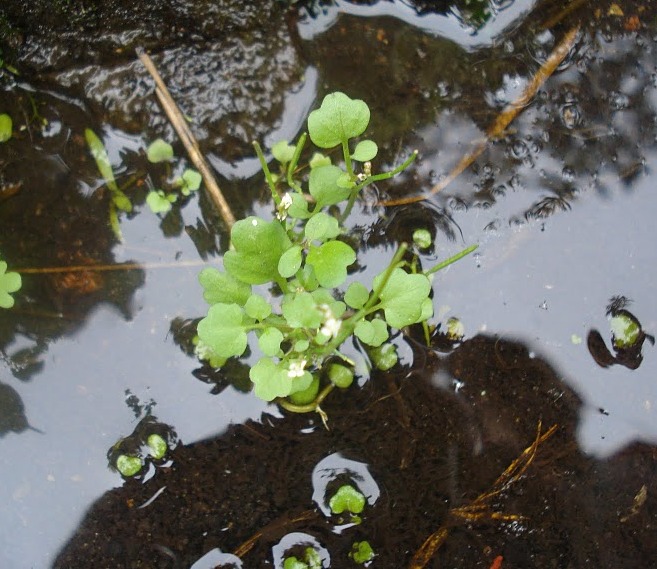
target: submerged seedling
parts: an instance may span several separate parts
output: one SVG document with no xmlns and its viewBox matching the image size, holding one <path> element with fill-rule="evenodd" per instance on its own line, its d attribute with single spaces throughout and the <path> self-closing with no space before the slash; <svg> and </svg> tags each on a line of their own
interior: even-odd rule
<svg viewBox="0 0 657 569">
<path fill-rule="evenodd" d="M 347 285 L 348 275 L 358 257 L 343 225 L 363 187 L 388 179 L 408 168 L 418 155 L 413 151 L 403 163 L 389 171 L 376 173 L 372 162 L 379 150 L 373 140 L 358 140 L 369 124 L 370 112 L 366 103 L 338 92 L 327 95 L 319 108 L 308 115 L 308 135 L 303 133 L 295 145 L 281 140 L 271 149 L 279 171 L 272 172 L 258 143 L 253 143 L 275 206 L 275 216 L 270 221 L 254 215 L 235 223 L 231 231 L 231 249 L 223 255 L 224 272 L 208 267 L 198 276 L 210 309 L 198 325 L 197 355 L 218 368 L 230 358 L 242 358 L 250 345 L 258 357 L 249 373 L 257 396 L 267 401 L 275 400 L 291 412 L 319 411 L 322 400 L 335 388 L 347 388 L 354 380 L 354 364 L 340 349 L 351 338 L 356 338 L 378 369 L 389 369 L 397 363 L 396 347 L 390 342 L 391 330 L 422 323 L 433 315 L 430 275 L 475 248 L 470 249 L 427 270 L 418 270 L 416 259 L 409 261 L 406 244 L 402 242 L 386 267 L 368 284 L 355 281 Z M 298 166 L 308 137 L 321 149 L 341 148 L 343 163 L 337 164 L 320 152 L 315 152 L 306 167 Z"/>
<path fill-rule="evenodd" d="M 12 134 L 13 126 L 13 122 L 10 115 L 6 114 L 0 114 L 0 143 L 6 142 L 11 138 Z"/>
<path fill-rule="evenodd" d="M 355 563 L 362 564 L 368 563 L 370 561 L 374 558 L 375 554 L 369 542 L 365 541 L 360 541 L 353 544 L 351 552 L 349 553 L 349 557 L 352 558 Z"/>
<path fill-rule="evenodd" d="M 19 291 L 22 285 L 22 280 L 20 274 L 7 271 L 8 266 L 5 261 L 0 261 L 0 308 L 8 309 L 14 307 L 14 299 L 10 294 Z"/>
<path fill-rule="evenodd" d="M 341 514 L 346 511 L 354 515 L 361 514 L 366 503 L 366 498 L 359 490 L 348 484 L 341 486 L 329 500 L 329 506 L 333 514 Z"/>
</svg>

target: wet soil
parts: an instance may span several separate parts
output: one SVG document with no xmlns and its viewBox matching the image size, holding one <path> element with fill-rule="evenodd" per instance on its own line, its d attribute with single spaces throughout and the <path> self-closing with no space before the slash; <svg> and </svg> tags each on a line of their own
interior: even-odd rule
<svg viewBox="0 0 657 569">
<path fill-rule="evenodd" d="M 108 567 L 143 568 L 188 567 L 214 548 L 230 553 L 255 536 L 254 542 L 243 558 L 244 567 L 274 567 L 271 550 L 286 534 L 300 531 L 315 537 L 330 554 L 331 567 L 358 566 L 348 558 L 353 542 L 368 540 L 376 553 L 374 567 L 406 567 L 422 542 L 446 523 L 450 535 L 427 567 L 489 567 L 501 554 L 504 568 L 649 567 L 657 552 L 653 536 L 657 511 L 657 451 L 647 445 L 634 445 L 609 461 L 597 461 L 579 452 L 575 437 L 580 401 L 545 361 L 532 355 L 521 343 L 481 335 L 459 345 L 447 356 L 430 351 L 415 354 L 426 365 L 374 378 L 360 390 L 344 392 L 326 404 L 330 429 L 325 429 L 314 416 L 287 416 L 232 426 L 223 437 L 175 448 L 169 462 L 144 483 L 133 480 L 103 496 L 90 508 L 76 535 L 58 556 L 55 568 Z M 556 434 L 541 445 L 535 460 L 522 478 L 502 491 L 478 520 L 468 521 L 449 516 L 449 509 L 464 506 L 491 488 L 496 478 L 533 442 L 540 425 L 559 425 Z M 369 500 L 359 524 L 337 530 L 349 520 L 323 514 L 326 500 L 340 483 L 360 484 Z M 375 491 L 364 483 L 363 474 L 344 461 L 356 461 L 374 477 Z M 313 472 L 321 461 L 330 456 L 327 479 L 319 483 Z M 518 517 L 513 520 L 495 521 L 494 512 Z M 644 487 L 648 499 L 636 498 Z M 314 504 L 313 491 L 322 497 Z"/>
</svg>

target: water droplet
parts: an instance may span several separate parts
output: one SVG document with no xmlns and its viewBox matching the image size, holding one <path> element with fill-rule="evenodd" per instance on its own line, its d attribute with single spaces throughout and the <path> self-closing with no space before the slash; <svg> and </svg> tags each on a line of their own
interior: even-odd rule
<svg viewBox="0 0 657 569">
<path fill-rule="evenodd" d="M 565 166 L 562 170 L 562 178 L 564 182 L 571 183 L 574 181 L 575 177 L 575 172 L 573 168 L 569 166 Z"/>
<path fill-rule="evenodd" d="M 616 92 L 611 92 L 609 96 L 609 103 L 611 108 L 615 110 L 622 110 L 628 108 L 630 102 L 628 96 L 622 93 Z"/>
<path fill-rule="evenodd" d="M 581 122 L 581 113 L 578 105 L 573 103 L 564 105 L 561 109 L 561 116 L 562 122 L 566 128 L 571 129 L 576 128 Z"/>
<path fill-rule="evenodd" d="M 513 142 L 511 147 L 511 151 L 514 157 L 518 159 L 524 158 L 529 152 L 527 145 L 521 140 L 517 140 Z"/>
</svg>

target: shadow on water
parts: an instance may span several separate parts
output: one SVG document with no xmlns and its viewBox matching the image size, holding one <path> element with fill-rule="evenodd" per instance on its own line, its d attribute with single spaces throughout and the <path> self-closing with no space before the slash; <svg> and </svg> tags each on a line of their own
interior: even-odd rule
<svg viewBox="0 0 657 569">
<path fill-rule="evenodd" d="M 578 450 L 576 431 L 580 400 L 543 358 L 534 357 L 523 343 L 481 335 L 464 342 L 446 356 L 424 351 L 415 355 L 424 368 L 377 377 L 356 394 L 342 394 L 327 404 L 330 430 L 324 429 L 317 417 L 291 416 L 232 426 L 222 437 L 174 449 L 170 465 L 159 469 L 147 482 L 133 480 L 101 497 L 91 508 L 76 535 L 56 559 L 55 567 L 77 567 L 79 558 L 94 566 L 109 566 L 118 559 L 144 567 L 188 567 L 214 549 L 232 553 L 256 534 L 257 538 L 243 558 L 244 567 L 270 566 L 270 550 L 288 534 L 306 531 L 330 553 L 331 567 L 350 567 L 349 553 L 354 542 L 368 539 L 376 552 L 375 566 L 404 568 L 421 542 L 447 521 L 450 508 L 461 507 L 488 489 L 505 468 L 533 441 L 539 420 L 546 426 L 558 423 L 557 434 L 540 447 L 537 457 L 521 480 L 500 494 L 479 522 L 449 521 L 452 533 L 430 567 L 489 567 L 497 555 L 504 556 L 504 567 L 648 567 L 655 555 L 654 528 L 657 455 L 651 446 L 635 444 L 609 460 L 597 461 Z M 355 483 L 368 498 L 360 525 L 330 513 L 325 502 L 339 483 Z M 494 521 L 492 512 L 519 516 L 513 521 Z M 317 477 L 318 464 L 325 474 Z"/>
<path fill-rule="evenodd" d="M 654 242 L 657 88 L 655 7 L 646 2 L 550 1 L 306 1 L 287 8 L 283 2 L 89 2 L 73 14 L 67 1 L 4 1 L 0 7 L 0 111 L 14 118 L 14 136 L 0 147 L 0 252 L 12 270 L 57 267 L 54 273 L 25 273 L 15 308 L 0 317 L 0 463 L 3 471 L 0 566 L 27 567 L 213 567 L 259 532 L 243 566 L 271 566 L 272 553 L 304 541 L 320 544 L 333 567 L 348 566 L 352 543 L 368 539 L 377 554 L 372 567 L 404 567 L 424 539 L 446 522 L 451 534 L 433 560 L 434 566 L 491 567 L 498 556 L 509 567 L 649 567 L 655 555 L 655 363 Z M 149 49 L 216 172 L 236 216 L 272 213 L 250 142 L 295 139 L 322 94 L 339 89 L 367 101 L 373 112 L 369 133 L 380 145 L 380 169 L 417 147 L 421 156 L 412 170 L 363 196 L 352 230 L 360 242 L 359 277 L 370 278 L 417 225 L 427 228 L 437 241 L 420 259 L 428 266 L 477 241 L 478 254 L 435 276 L 435 324 L 444 332 L 449 317 L 459 317 L 470 339 L 429 352 L 409 342 L 401 368 L 329 400 L 330 432 L 314 417 L 285 416 L 255 399 L 243 363 L 218 372 L 199 365 L 191 346 L 196 320 L 206 311 L 195 275 L 205 264 L 215 264 L 228 245 L 225 229 L 203 195 L 183 201 L 167 216 L 153 216 L 144 205 L 146 191 L 164 178 L 145 161 L 144 149 L 155 137 L 176 138 L 156 102 L 149 77 L 133 55 L 137 45 Z M 567 29 L 582 25 L 573 50 L 521 114 L 452 185 L 424 202 L 388 209 L 377 200 L 427 193 L 479 142 L 498 113 L 518 96 Z M 525 477 L 498 496 L 491 511 L 520 516 L 515 520 L 456 521 L 448 512 L 475 499 L 534 440 L 538 423 L 560 425 L 556 435 L 542 445 Z M 130 181 L 134 212 L 121 215 L 122 244 L 107 224 L 109 195 L 83 140 L 85 127 L 101 136 L 120 184 Z M 345 481 L 361 484 L 368 500 L 361 524 L 328 515 L 320 480 L 330 488 Z M 139 453 L 148 465 L 139 479 L 123 481 L 106 463 L 125 447 Z M 144 441 L 154 432 L 170 442 L 170 453 L 158 461 L 146 457 Z M 95 265 L 130 266 L 130 270 L 86 270 Z"/>
</svg>

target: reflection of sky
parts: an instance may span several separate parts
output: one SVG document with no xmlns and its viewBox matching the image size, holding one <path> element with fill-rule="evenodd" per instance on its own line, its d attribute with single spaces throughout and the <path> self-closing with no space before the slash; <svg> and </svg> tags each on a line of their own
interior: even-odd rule
<svg viewBox="0 0 657 569">
<path fill-rule="evenodd" d="M 382 1 L 371 6 L 348 3 L 340 0 L 334 0 L 332 5 L 324 8 L 315 18 L 308 18 L 298 27 L 301 38 L 309 40 L 327 30 L 335 24 L 341 14 L 349 14 L 357 16 L 391 16 L 417 28 L 427 34 L 453 41 L 468 51 L 492 46 L 499 37 L 513 24 L 525 16 L 536 5 L 536 0 L 522 0 L 492 4 L 497 4 L 493 17 L 474 34 L 453 14 L 443 14 L 428 13 L 420 16 L 411 5 L 399 0 L 394 2 Z"/>
<path fill-rule="evenodd" d="M 588 352 L 586 338 L 589 329 L 597 327 L 610 345 L 609 323 L 604 312 L 611 296 L 623 294 L 634 301 L 629 308 L 639 318 L 646 332 L 654 334 L 657 328 L 657 305 L 654 301 L 655 289 L 654 244 L 657 240 L 657 226 L 654 221 L 655 212 L 654 179 L 642 177 L 631 194 L 615 193 L 607 199 L 589 195 L 576 202 L 571 211 L 500 233 L 482 234 L 481 229 L 488 221 L 476 210 L 454 215 L 468 241 L 481 234 L 479 254 L 480 268 L 476 270 L 474 259 L 458 263 L 436 278 L 434 287 L 439 304 L 446 304 L 462 319 L 470 336 L 480 330 L 521 340 L 550 362 L 584 400 L 579 429 L 580 443 L 585 452 L 603 455 L 613 453 L 634 439 L 657 442 L 657 384 L 655 380 L 657 353 L 648 342 L 643 346 L 644 362 L 634 372 L 622 366 L 599 368 Z M 581 344 L 572 344 L 573 333 L 583 339 Z M 649 157 L 649 163 L 657 164 L 657 154 Z"/>
</svg>

